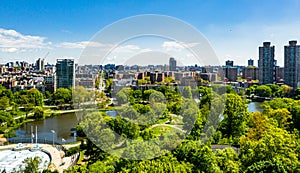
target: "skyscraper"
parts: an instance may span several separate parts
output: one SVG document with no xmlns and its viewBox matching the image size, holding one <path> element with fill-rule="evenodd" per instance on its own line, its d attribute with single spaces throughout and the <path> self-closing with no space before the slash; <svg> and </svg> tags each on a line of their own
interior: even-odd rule
<svg viewBox="0 0 300 173">
<path fill-rule="evenodd" d="M 289 41 L 289 45 L 288 46 L 284 46 L 284 83 L 294 88 L 296 88 L 300 87 L 300 45 L 297 45 L 297 41 L 292 40 L 294 41 Z"/>
<path fill-rule="evenodd" d="M 228 60 L 225 62 L 226 66 L 231 67 L 233 67 L 234 61 Z"/>
<path fill-rule="evenodd" d="M 254 66 L 254 60 L 253 59 L 249 59 L 248 62 L 248 66 Z"/>
<path fill-rule="evenodd" d="M 66 88 L 75 87 L 75 68 L 74 59 L 57 59 L 56 68 L 56 72 L 57 88 Z"/>
<path fill-rule="evenodd" d="M 36 69 L 39 70 L 44 70 L 44 59 L 39 58 L 36 62 Z"/>
<path fill-rule="evenodd" d="M 169 70 L 172 71 L 176 71 L 176 61 L 172 56 L 169 60 Z"/>
<path fill-rule="evenodd" d="M 275 79 L 275 70 L 276 62 L 274 58 L 274 56 L 275 46 L 269 46 L 272 44 L 269 42 L 264 42 L 263 45 L 263 47 L 259 47 L 259 58 L 258 62 L 259 74 L 259 83 L 262 84 L 269 84 L 274 83 Z"/>
</svg>

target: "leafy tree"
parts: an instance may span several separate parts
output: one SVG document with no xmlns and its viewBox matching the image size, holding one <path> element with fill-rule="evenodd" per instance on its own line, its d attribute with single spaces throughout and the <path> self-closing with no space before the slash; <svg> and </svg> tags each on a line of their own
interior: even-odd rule
<svg viewBox="0 0 300 173">
<path fill-rule="evenodd" d="M 284 167 L 280 169 L 285 170 L 288 172 L 295 172 L 299 167 L 300 163 L 298 159 L 298 142 L 293 134 L 289 134 L 287 131 L 280 128 L 269 125 L 267 129 L 262 133 L 260 138 L 258 141 L 248 140 L 241 140 L 241 160 L 243 165 L 245 169 L 249 168 L 253 169 L 263 162 L 267 163 L 268 162 L 273 164 L 272 168 L 280 167 Z M 267 166 L 267 168 L 260 168 L 263 170 L 271 167 Z"/>
<path fill-rule="evenodd" d="M 255 93 L 257 96 L 264 97 L 271 97 L 272 93 L 272 89 L 269 87 L 265 85 L 260 85 L 262 86 L 258 86 L 255 91 Z"/>
<path fill-rule="evenodd" d="M 182 110 L 183 121 L 184 123 L 183 129 L 187 130 L 191 130 L 193 127 L 196 120 L 198 116 L 198 107 L 196 103 L 193 99 L 184 99 L 183 102 L 181 110 Z"/>
<path fill-rule="evenodd" d="M 245 137 L 242 139 L 247 140 L 251 141 L 251 140 L 255 141 L 260 139 L 262 134 L 265 132 L 270 125 L 270 122 L 268 121 L 268 117 L 260 112 L 254 112 L 249 115 L 248 125 L 249 129 L 246 137 Z"/>
<path fill-rule="evenodd" d="M 127 95 L 123 92 L 118 92 L 116 95 L 117 100 L 119 105 L 125 104 L 128 103 L 128 99 Z"/>
<path fill-rule="evenodd" d="M 216 159 L 217 159 L 210 146 L 202 145 L 197 141 L 188 141 L 181 143 L 174 151 L 174 155 L 177 157 L 178 161 L 183 161 L 191 163 L 194 165 L 193 170 L 193 172 L 213 172 L 211 173 L 221 172 L 220 168 Z"/>
<path fill-rule="evenodd" d="M 110 79 L 106 79 L 105 82 L 106 85 L 105 86 L 107 93 L 110 93 L 112 88 L 113 80 L 114 79 L 108 78 Z"/>
<path fill-rule="evenodd" d="M 228 85 L 226 88 L 226 93 L 235 93 L 235 92 L 231 85 Z"/>
<path fill-rule="evenodd" d="M 283 128 L 288 128 L 288 125 L 292 124 L 291 123 L 292 116 L 290 112 L 285 108 L 280 109 L 272 110 L 267 114 L 269 118 L 272 118 L 277 121 L 278 127 Z"/>
<path fill-rule="evenodd" d="M 281 95 L 285 97 L 289 97 L 293 94 L 292 93 L 293 88 L 287 85 L 281 85 L 281 88 L 283 92 L 283 95 Z"/>
<path fill-rule="evenodd" d="M 18 170 L 13 170 L 13 172 L 18 173 L 40 173 L 43 171 L 39 170 L 39 165 L 40 165 L 42 161 L 39 157 L 35 157 L 33 158 L 26 158 L 22 163 L 26 166 L 20 166 Z"/>
<path fill-rule="evenodd" d="M 246 90 L 245 94 L 249 96 L 252 94 L 255 94 L 255 91 L 257 86 L 255 85 L 251 86 L 250 87 L 245 89 Z"/>
<path fill-rule="evenodd" d="M 171 154 L 167 154 L 167 155 L 159 157 L 154 159 L 148 160 L 144 160 L 137 162 L 133 162 L 132 164 L 124 163 L 124 166 L 121 172 L 177 172 L 188 173 L 192 172 L 193 165 L 187 162 L 180 162 Z"/>
<path fill-rule="evenodd" d="M 97 161 L 89 166 L 88 169 L 89 172 L 93 172 L 102 173 L 114 172 L 115 169 L 113 163 L 112 165 L 111 161 L 106 161 L 108 160 L 100 161 L 101 160 Z"/>
<path fill-rule="evenodd" d="M 44 111 L 42 107 L 40 106 L 36 106 L 33 111 L 34 113 L 34 119 L 43 119 L 44 117 Z"/>
<path fill-rule="evenodd" d="M 86 166 L 82 166 L 76 165 L 72 167 L 70 168 L 72 169 L 64 170 L 65 173 L 89 173 L 89 172 Z"/>
<path fill-rule="evenodd" d="M 205 105 L 209 107 L 210 107 L 211 103 L 212 95 L 212 89 L 207 87 L 200 86 L 199 88 L 199 92 L 201 101 L 200 108 L 206 107 L 205 106 Z"/>
<path fill-rule="evenodd" d="M 165 95 L 167 90 L 167 86 L 165 85 L 161 85 L 157 88 L 157 92 L 158 91 L 164 94 Z"/>
<path fill-rule="evenodd" d="M 94 112 L 89 114 L 85 115 L 84 119 L 79 124 L 85 133 L 88 138 L 95 144 L 103 150 L 106 151 L 110 151 L 113 147 L 113 146 L 115 139 L 115 135 L 114 133 L 109 127 L 106 123 L 110 121 L 112 119 L 104 114 L 106 113 L 100 112 Z"/>
<path fill-rule="evenodd" d="M 0 99 L 0 110 L 5 110 L 9 107 L 9 103 L 10 101 L 8 97 L 6 96 L 2 96 Z"/>
<path fill-rule="evenodd" d="M 142 97 L 142 91 L 140 90 L 136 90 L 134 91 L 133 92 L 133 96 L 137 101 L 137 102 L 141 101 Z"/>
<path fill-rule="evenodd" d="M 269 86 L 267 87 L 271 88 L 271 89 L 272 94 L 270 94 L 274 97 L 280 97 L 284 95 L 284 91 L 283 90 L 279 85 L 273 84 L 268 84 L 265 86 Z"/>
<path fill-rule="evenodd" d="M 133 106 L 136 111 L 141 114 L 144 114 L 150 111 L 150 106 L 148 105 L 138 104 L 136 104 Z"/>
<path fill-rule="evenodd" d="M 151 89 L 149 90 L 145 90 L 143 94 L 143 99 L 145 100 L 149 100 L 150 95 L 155 92 L 157 92 L 155 90 Z"/>
<path fill-rule="evenodd" d="M 290 109 L 289 109 L 292 115 L 292 123 L 293 121 L 292 127 L 297 129 L 300 130 L 300 103 L 299 105 L 300 101 L 295 101 L 290 107 Z"/>
<path fill-rule="evenodd" d="M 53 96 L 53 94 L 51 92 L 47 91 L 45 93 L 45 97 L 46 99 L 50 99 L 51 100 Z"/>
<path fill-rule="evenodd" d="M 76 86 L 73 90 L 73 94 L 72 94 L 74 103 L 78 108 L 82 103 L 92 100 L 92 98 L 91 93 L 86 90 L 83 86 Z"/>
<path fill-rule="evenodd" d="M 257 162 L 250 166 L 245 170 L 245 173 L 249 173 L 264 172 L 281 173 L 286 173 L 288 172 L 284 166 L 282 162 L 276 159 L 272 158 L 271 160 L 265 161 L 261 161 Z"/>
<path fill-rule="evenodd" d="M 300 88 L 296 88 L 298 89 L 294 90 L 294 99 L 296 100 L 300 100 Z"/>
<path fill-rule="evenodd" d="M 226 101 L 224 113 L 224 118 L 221 123 L 219 127 L 220 130 L 225 137 L 238 137 L 244 133 L 245 129 L 246 122 L 245 121 L 248 112 L 247 110 L 247 106 L 240 97 L 236 94 L 227 94 L 226 99 Z"/>
<path fill-rule="evenodd" d="M 56 90 L 53 96 L 54 98 L 55 104 L 58 105 L 67 104 L 71 103 L 72 98 L 72 94 L 70 90 L 66 88 L 60 88 Z"/>
<path fill-rule="evenodd" d="M 120 115 L 125 118 L 131 119 L 132 120 L 137 119 L 139 115 L 138 112 L 134 109 L 133 109 L 129 106 L 127 107 L 125 107 L 121 110 L 119 110 Z"/>
<path fill-rule="evenodd" d="M 28 92 L 28 96 L 30 104 L 31 103 L 35 106 L 43 106 L 43 95 L 39 90 L 35 89 L 31 89 Z"/>
<path fill-rule="evenodd" d="M 154 158 L 155 156 L 160 155 L 161 150 L 160 149 L 154 142 L 148 141 L 134 140 L 136 141 L 132 141 L 125 149 L 122 155 L 123 158 L 126 158 L 134 160 L 142 160 Z"/>
<path fill-rule="evenodd" d="M 264 102 L 264 109 L 268 110 L 269 109 L 278 109 L 285 108 L 287 109 L 293 104 L 294 100 L 289 98 L 276 98 L 268 102 Z"/>
<path fill-rule="evenodd" d="M 238 155 L 232 148 L 228 148 L 221 150 L 217 150 L 216 155 L 216 159 L 221 170 L 225 173 L 239 173 L 241 168 L 241 164 L 239 160 Z"/>
<path fill-rule="evenodd" d="M 167 104 L 167 108 L 170 113 L 179 115 L 180 113 L 181 107 L 181 103 L 179 102 L 172 102 Z"/>
<path fill-rule="evenodd" d="M 12 91 L 7 89 L 1 85 L 0 86 L 0 97 L 6 96 L 7 97 L 10 99 L 13 98 L 13 94 Z"/>
<path fill-rule="evenodd" d="M 190 86 L 185 86 L 184 88 L 183 86 L 182 96 L 185 98 L 192 98 L 192 91 Z"/>
<path fill-rule="evenodd" d="M 174 83 L 175 81 L 175 79 L 171 77 L 165 77 L 165 80 L 164 78 L 165 83 Z"/>
</svg>

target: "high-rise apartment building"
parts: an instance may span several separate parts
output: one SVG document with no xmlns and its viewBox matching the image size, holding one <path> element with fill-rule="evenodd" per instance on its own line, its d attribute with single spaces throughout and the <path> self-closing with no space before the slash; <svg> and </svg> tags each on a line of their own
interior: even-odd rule
<svg viewBox="0 0 300 173">
<path fill-rule="evenodd" d="M 234 61 L 228 60 L 225 62 L 226 66 L 231 67 L 233 67 L 234 63 Z"/>
<path fill-rule="evenodd" d="M 276 46 L 271 46 L 271 43 L 269 42 L 264 42 L 262 47 L 259 47 L 259 58 L 258 62 L 259 74 L 259 83 L 262 84 L 269 84 L 274 83 L 275 79 L 275 70 L 276 62 L 274 57 L 275 47 Z"/>
<path fill-rule="evenodd" d="M 44 70 L 44 59 L 39 58 L 36 62 L 36 69 L 39 70 Z"/>
<path fill-rule="evenodd" d="M 169 71 L 176 71 L 176 61 L 172 56 L 169 60 Z"/>
<path fill-rule="evenodd" d="M 249 59 L 248 62 L 248 66 L 254 66 L 254 60 L 253 59 Z"/>
<path fill-rule="evenodd" d="M 289 41 L 289 45 L 288 46 L 284 46 L 284 83 L 294 88 L 299 88 L 300 86 L 300 45 L 297 45 L 297 41 L 292 40 L 294 41 Z"/>
<path fill-rule="evenodd" d="M 57 88 L 66 88 L 75 87 L 75 66 L 74 59 L 57 59 L 56 68 L 56 76 L 57 84 L 56 82 Z"/>
<path fill-rule="evenodd" d="M 238 69 L 235 67 L 226 67 L 224 68 L 223 69 L 223 70 L 225 74 L 225 76 L 228 80 L 229 81 L 233 82 L 237 81 Z"/>
</svg>

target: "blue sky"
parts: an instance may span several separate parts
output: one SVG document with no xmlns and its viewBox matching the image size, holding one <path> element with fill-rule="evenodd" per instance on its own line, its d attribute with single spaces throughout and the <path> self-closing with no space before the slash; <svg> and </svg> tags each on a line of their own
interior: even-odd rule
<svg viewBox="0 0 300 173">
<path fill-rule="evenodd" d="M 200 31 L 208 40 L 215 51 L 221 63 L 228 59 L 234 60 L 238 64 L 245 65 L 249 58 L 258 60 L 258 46 L 262 45 L 262 41 L 270 41 L 275 45 L 276 55 L 279 65 L 283 65 L 283 46 L 287 44 L 289 40 L 298 40 L 300 43 L 300 1 L 296 0 L 266 0 L 262 1 L 256 0 L 191 0 L 187 1 L 165 0 L 158 0 L 146 1 L 138 0 L 134 1 L 112 0 L 91 1 L 77 0 L 79 1 L 32 0 L 24 1 L 21 0 L 17 1 L 2 1 L 0 7 L 0 64 L 5 62 L 24 59 L 31 62 L 37 58 L 45 56 L 47 52 L 50 52 L 46 60 L 53 64 L 56 58 L 69 57 L 79 58 L 82 51 L 87 42 L 100 30 L 106 26 L 121 19 L 135 15 L 148 14 L 158 14 L 171 16 L 184 21 L 192 25 Z"/>
</svg>

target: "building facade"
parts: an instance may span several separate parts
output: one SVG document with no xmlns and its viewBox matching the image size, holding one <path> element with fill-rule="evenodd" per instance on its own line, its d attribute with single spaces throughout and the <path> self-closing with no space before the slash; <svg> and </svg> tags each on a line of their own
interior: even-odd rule
<svg viewBox="0 0 300 173">
<path fill-rule="evenodd" d="M 244 79 L 253 80 L 257 80 L 258 78 L 258 68 L 253 66 L 248 66 L 250 67 L 244 67 L 242 70 L 242 78 Z"/>
<path fill-rule="evenodd" d="M 228 60 L 225 62 L 225 65 L 229 67 L 233 67 L 234 63 L 234 61 Z"/>
<path fill-rule="evenodd" d="M 171 57 L 169 60 L 169 71 L 176 71 L 176 67 L 177 63 L 175 59 Z"/>
<path fill-rule="evenodd" d="M 248 66 L 254 66 L 254 60 L 253 59 L 249 59 L 248 62 Z"/>
<path fill-rule="evenodd" d="M 39 58 L 36 62 L 36 70 L 44 70 L 44 59 Z"/>
<path fill-rule="evenodd" d="M 284 47 L 284 83 L 294 88 L 299 88 L 300 86 L 300 45 L 297 45 L 297 41 L 289 41 L 289 45 Z"/>
<path fill-rule="evenodd" d="M 264 42 L 262 47 L 259 47 L 259 58 L 258 62 L 259 74 L 259 83 L 262 84 L 269 84 L 274 83 L 276 77 L 275 74 L 275 70 L 276 62 L 274 57 L 275 47 L 276 46 L 271 46 L 271 43 L 269 42 Z"/>
<path fill-rule="evenodd" d="M 57 59 L 56 68 L 56 76 L 57 84 L 56 82 L 57 88 L 66 88 L 75 87 L 75 66 L 74 59 Z"/>
<path fill-rule="evenodd" d="M 233 82 L 237 81 L 238 73 L 238 69 L 235 67 L 227 67 L 223 68 L 223 70 L 225 74 L 225 76 L 228 80 L 229 81 Z"/>
</svg>

